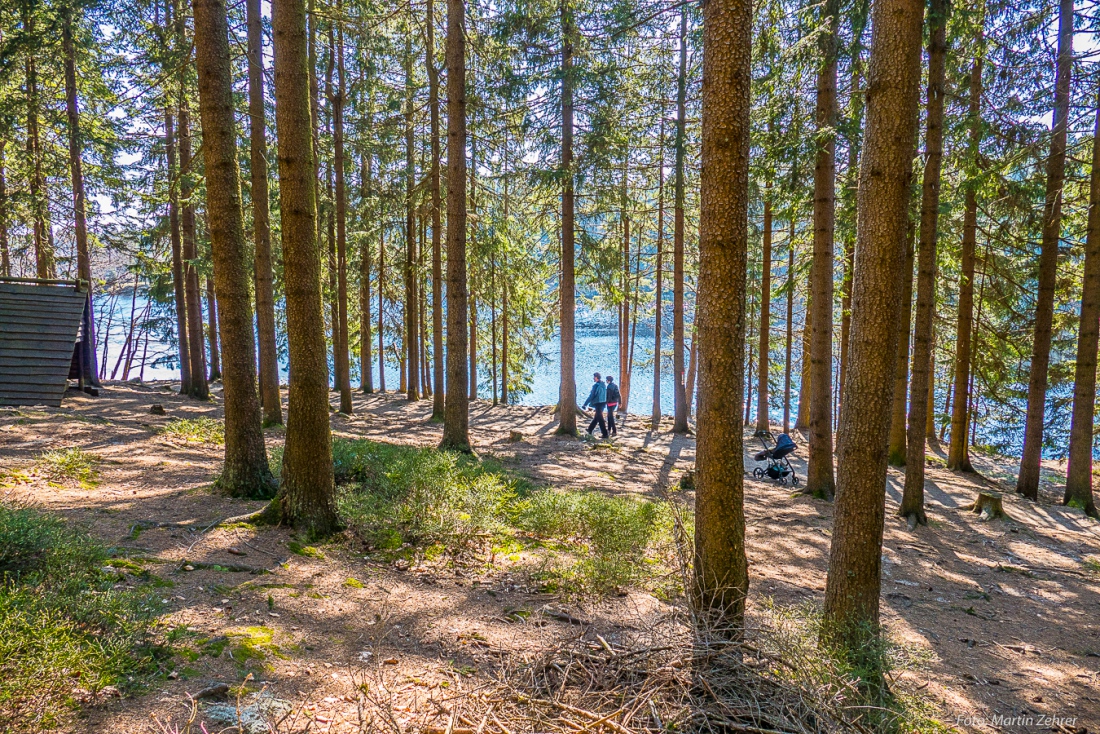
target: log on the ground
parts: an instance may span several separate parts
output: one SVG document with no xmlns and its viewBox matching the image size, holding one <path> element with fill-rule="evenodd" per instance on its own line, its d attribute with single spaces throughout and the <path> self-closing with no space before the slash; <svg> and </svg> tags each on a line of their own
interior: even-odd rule
<svg viewBox="0 0 1100 734">
<path fill-rule="evenodd" d="M 962 508 L 981 515 L 981 520 L 1000 519 L 1007 519 L 1008 517 L 1003 508 L 1002 495 L 1000 492 L 987 491 L 981 491 L 973 503 Z"/>
</svg>

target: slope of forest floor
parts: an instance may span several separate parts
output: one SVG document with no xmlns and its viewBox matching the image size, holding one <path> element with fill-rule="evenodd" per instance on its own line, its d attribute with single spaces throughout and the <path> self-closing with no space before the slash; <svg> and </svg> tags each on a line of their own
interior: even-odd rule
<svg viewBox="0 0 1100 734">
<path fill-rule="evenodd" d="M 187 696 L 218 682 L 237 683 L 250 656 L 263 660 L 262 682 L 274 699 L 307 704 L 314 731 L 358 731 L 364 703 L 357 691 L 387 692 L 369 703 L 401 732 L 437 691 L 456 690 L 511 669 L 517 659 L 579 637 L 605 644 L 677 611 L 680 603 L 634 589 L 595 599 L 548 592 L 506 561 L 469 566 L 384 564 L 364 558 L 362 545 L 346 538 L 304 552 L 285 528 L 226 527 L 199 534 L 180 527 L 134 527 L 146 522 L 208 524 L 261 507 L 261 503 L 224 498 L 210 489 L 221 460 L 221 446 L 163 431 L 174 419 L 220 419 L 220 400 L 202 404 L 177 396 L 171 386 L 110 383 L 96 399 L 70 392 L 61 408 L 0 408 L 0 498 L 8 502 L 29 502 L 81 524 L 104 543 L 145 559 L 153 573 L 172 583 L 157 590 L 167 608 L 163 629 L 174 628 L 181 651 L 164 677 L 129 697 L 96 697 L 71 726 L 73 732 L 165 732 L 162 722 L 185 723 L 191 711 Z M 883 620 L 892 638 L 921 653 L 920 669 L 904 671 L 895 683 L 930 699 L 944 725 L 964 731 L 1097 731 L 1100 727 L 1100 524 L 1060 504 L 1062 466 L 1052 462 L 1045 468 L 1040 503 L 1023 502 L 1012 494 L 1014 466 L 1010 460 L 975 456 L 979 476 L 947 472 L 938 458 L 930 457 L 926 485 L 929 526 L 910 533 L 895 515 L 903 475 L 891 468 L 883 558 Z M 556 437 L 550 409 L 477 403 L 471 407 L 471 438 L 477 451 L 538 484 L 655 496 L 678 481 L 694 462 L 694 439 L 650 430 L 636 416 L 629 419 L 611 448 L 593 451 L 591 443 Z M 747 476 L 745 493 L 751 581 L 750 619 L 771 603 L 793 607 L 818 604 L 823 599 L 833 506 Z M 335 435 L 422 446 L 437 445 L 442 427 L 429 422 L 431 400 L 411 404 L 398 395 L 356 395 L 354 416 L 332 415 Z M 94 478 L 57 480 L 40 463 L 44 451 L 79 448 L 96 463 Z M 1008 519 L 986 521 L 964 509 L 981 489 L 1002 490 Z M 438 733 L 475 730 L 474 725 L 445 719 Z M 226 570 L 234 565 L 268 568 L 264 576 Z M 266 431 L 269 448 L 281 445 L 282 428 Z M 746 468 L 751 469 L 755 443 L 746 440 Z M 805 451 L 793 463 L 804 475 Z M 149 412 L 155 402 L 164 406 L 164 416 Z M 210 732 L 227 726 L 210 717 Z"/>
</svg>

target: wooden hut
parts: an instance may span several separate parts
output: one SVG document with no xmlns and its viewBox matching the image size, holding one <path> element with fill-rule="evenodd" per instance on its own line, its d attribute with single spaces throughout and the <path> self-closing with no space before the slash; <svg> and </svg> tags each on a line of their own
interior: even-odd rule
<svg viewBox="0 0 1100 734">
<path fill-rule="evenodd" d="M 92 340 L 92 308 L 88 284 L 84 281 L 74 281 L 0 277 L 0 405 L 38 405 L 59 406 L 71 379 L 77 380 L 80 389 L 97 396 L 98 381 L 95 366 L 95 349 Z"/>
</svg>

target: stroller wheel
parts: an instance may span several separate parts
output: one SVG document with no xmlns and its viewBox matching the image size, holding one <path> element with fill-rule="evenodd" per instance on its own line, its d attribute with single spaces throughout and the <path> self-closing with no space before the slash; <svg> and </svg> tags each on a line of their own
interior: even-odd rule
<svg viewBox="0 0 1100 734">
<path fill-rule="evenodd" d="M 752 473 L 755 478 L 762 479 L 764 476 L 764 472 L 760 467 L 754 468 Z"/>
</svg>

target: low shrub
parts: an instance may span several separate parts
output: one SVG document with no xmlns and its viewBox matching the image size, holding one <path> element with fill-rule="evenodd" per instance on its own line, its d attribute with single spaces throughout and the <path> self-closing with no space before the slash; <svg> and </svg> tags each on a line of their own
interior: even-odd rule
<svg viewBox="0 0 1100 734">
<path fill-rule="evenodd" d="M 108 568 L 105 550 L 86 535 L 54 516 L 31 508 L 0 505 L 0 730 L 37 731 L 60 725 L 69 711 L 112 687 L 121 691 L 134 685 L 139 676 L 153 672 L 158 649 L 151 643 L 150 631 L 159 607 L 146 591 L 115 588 L 118 576 Z"/>
<path fill-rule="evenodd" d="M 36 464 L 49 479 L 55 482 L 62 482 L 69 481 L 78 483 L 82 488 L 92 488 L 98 484 L 98 466 L 100 459 L 96 454 L 85 451 L 79 448 L 49 450 L 39 455 Z"/>
<path fill-rule="evenodd" d="M 171 438 L 189 443 L 199 443 L 223 445 L 225 441 L 224 422 L 207 417 L 192 418 L 174 418 L 159 429 L 161 434 Z"/>
<path fill-rule="evenodd" d="M 565 491 L 532 487 L 528 482 L 505 471 L 497 462 L 429 448 L 404 447 L 365 440 L 335 440 L 333 449 L 335 473 L 339 484 L 338 511 L 349 529 L 372 547 L 389 552 L 409 548 L 422 557 L 435 557 L 442 552 L 454 557 L 484 538 L 499 545 L 503 539 L 526 537 L 542 561 L 542 576 L 553 584 L 580 590 L 603 592 L 648 579 L 667 570 L 674 555 L 671 541 L 672 519 L 667 503 L 632 497 L 606 495 L 593 491 Z"/>
</svg>

